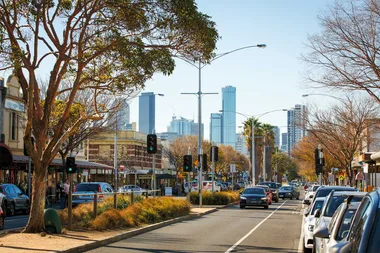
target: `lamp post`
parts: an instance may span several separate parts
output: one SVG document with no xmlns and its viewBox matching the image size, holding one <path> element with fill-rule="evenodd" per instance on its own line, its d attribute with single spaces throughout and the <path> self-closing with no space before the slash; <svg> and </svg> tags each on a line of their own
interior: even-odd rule
<svg viewBox="0 0 380 253">
<path fill-rule="evenodd" d="M 189 94 L 193 95 L 197 95 L 198 99 L 198 156 L 200 157 L 200 161 L 198 161 L 198 170 L 200 174 L 199 191 L 199 207 L 202 208 L 202 190 L 203 186 L 202 181 L 202 170 L 203 172 L 202 163 L 203 155 L 202 146 L 202 118 L 201 114 L 202 110 L 202 95 L 206 95 L 219 94 L 217 93 L 203 93 L 201 90 L 201 71 L 207 64 L 202 65 L 201 61 L 201 57 L 198 58 L 198 65 L 186 59 L 181 57 L 176 57 L 188 63 L 194 67 L 198 69 L 199 81 L 199 88 L 197 93 L 180 93 L 187 95 Z M 230 51 L 217 55 L 211 60 L 210 60 L 209 64 L 214 61 L 226 55 L 242 50 L 255 47 L 260 48 L 265 48 L 267 44 L 257 44 L 239 48 L 234 50 Z"/>
<path fill-rule="evenodd" d="M 255 160 L 255 135 L 254 133 L 255 129 L 254 122 L 255 118 L 258 119 L 263 116 L 273 112 L 282 111 L 287 111 L 287 109 L 276 109 L 278 110 L 274 110 L 270 111 L 260 114 L 257 116 L 245 114 L 238 112 L 235 111 L 234 113 L 238 114 L 245 117 L 247 120 L 250 116 L 252 118 L 251 131 L 251 157 L 252 177 L 252 184 L 254 187 L 256 183 L 255 180 L 255 175 L 256 171 Z M 219 110 L 219 112 L 229 112 L 224 110 L 223 110 Z"/>
<path fill-rule="evenodd" d="M 345 102 L 342 98 L 327 94 L 317 93 L 312 93 L 310 94 L 303 94 L 302 97 L 317 96 L 324 96 L 336 99 L 337 100 L 338 100 L 343 103 Z"/>
</svg>

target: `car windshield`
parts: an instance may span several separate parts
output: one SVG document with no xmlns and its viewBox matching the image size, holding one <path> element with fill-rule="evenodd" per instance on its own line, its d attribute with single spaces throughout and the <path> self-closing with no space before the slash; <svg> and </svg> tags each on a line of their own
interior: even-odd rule
<svg viewBox="0 0 380 253">
<path fill-rule="evenodd" d="M 79 184 L 76 189 L 76 191 L 86 191 L 97 192 L 98 190 L 98 184 Z"/>
<path fill-rule="evenodd" d="M 280 190 L 291 191 L 292 191 L 293 187 L 281 187 Z"/>
<path fill-rule="evenodd" d="M 260 183 L 260 185 L 265 185 L 271 188 L 277 188 L 275 183 Z"/>
<path fill-rule="evenodd" d="M 324 202 L 324 200 L 319 200 L 315 202 L 313 208 L 313 209 L 311 213 L 311 215 L 315 215 L 314 214 L 317 209 L 320 209 L 321 210 L 323 206 Z"/>
<path fill-rule="evenodd" d="M 339 196 L 332 196 L 329 201 L 329 202 L 326 207 L 326 209 L 324 213 L 324 216 L 328 217 L 332 217 L 334 213 L 339 206 L 347 197 L 347 195 L 343 195 Z M 360 196 L 356 196 L 351 199 L 351 202 L 359 202 L 364 197 Z"/>
<path fill-rule="evenodd" d="M 340 241 L 346 237 L 344 236 L 347 236 L 352 220 L 353 217 L 356 211 L 357 210 L 347 209 L 341 222 L 339 227 L 336 239 L 338 241 Z"/>
<path fill-rule="evenodd" d="M 264 189 L 260 188 L 248 188 L 246 189 L 245 189 L 243 194 L 265 194 L 264 191 Z"/>
<path fill-rule="evenodd" d="M 312 191 L 316 192 L 315 191 L 320 187 L 318 186 L 313 186 Z"/>
</svg>

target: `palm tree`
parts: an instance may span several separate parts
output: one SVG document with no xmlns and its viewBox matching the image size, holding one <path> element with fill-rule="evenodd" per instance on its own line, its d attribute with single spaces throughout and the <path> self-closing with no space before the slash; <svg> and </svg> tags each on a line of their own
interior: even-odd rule
<svg viewBox="0 0 380 253">
<path fill-rule="evenodd" d="M 261 131 L 262 126 L 261 122 L 257 121 L 259 120 L 251 117 L 247 119 L 247 120 L 243 122 L 244 126 L 243 134 L 246 138 L 246 143 L 250 156 L 250 161 L 252 161 L 252 151 L 251 153 L 252 147 L 251 148 L 252 139 L 252 122 L 254 125 L 254 133 L 255 137 L 261 136 L 262 134 L 262 129 Z M 260 163 L 260 159 L 258 159 L 259 155 L 258 148 L 259 146 L 255 140 L 255 166 L 257 169 Z M 259 170 L 255 170 L 255 178 L 257 178 L 259 174 Z"/>
</svg>

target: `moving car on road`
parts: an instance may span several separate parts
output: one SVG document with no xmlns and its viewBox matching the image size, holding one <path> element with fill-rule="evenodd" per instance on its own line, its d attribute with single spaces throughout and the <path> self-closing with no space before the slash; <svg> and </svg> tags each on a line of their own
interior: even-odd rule
<svg viewBox="0 0 380 253">
<path fill-rule="evenodd" d="M 4 184 L 0 185 L 0 192 L 2 195 L 2 201 L 0 206 L 2 207 L 3 211 L 5 214 L 5 216 L 14 216 L 16 211 L 21 211 L 25 214 L 29 214 L 30 208 L 30 204 L 29 197 L 22 192 L 16 185 L 12 184 Z"/>
<path fill-rule="evenodd" d="M 267 195 L 265 192 L 264 188 L 260 187 L 248 187 L 241 193 L 240 200 L 240 208 L 242 209 L 246 207 L 247 206 L 262 206 L 266 209 L 268 209 L 268 200 Z"/>
<path fill-rule="evenodd" d="M 271 205 L 272 203 L 272 193 L 269 187 L 270 186 L 262 185 L 257 185 L 254 187 L 258 187 L 263 188 L 267 196 L 268 200 L 268 204 Z"/>
<path fill-rule="evenodd" d="M 269 187 L 271 192 L 272 192 L 272 200 L 276 202 L 276 204 L 279 200 L 278 189 L 276 183 L 272 182 L 261 182 L 257 185 L 265 185 Z"/>
<path fill-rule="evenodd" d="M 279 190 L 279 197 L 283 199 L 288 198 L 291 200 L 294 198 L 299 199 L 300 193 L 295 187 L 291 186 L 282 186 Z"/>
</svg>

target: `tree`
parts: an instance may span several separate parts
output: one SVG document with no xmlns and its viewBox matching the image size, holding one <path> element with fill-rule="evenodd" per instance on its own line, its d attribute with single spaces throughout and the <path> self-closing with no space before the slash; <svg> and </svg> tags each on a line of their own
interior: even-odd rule
<svg viewBox="0 0 380 253">
<path fill-rule="evenodd" d="M 310 68 L 306 78 L 319 86 L 341 89 L 350 91 L 355 90 L 366 92 L 380 104 L 380 71 L 378 59 L 380 32 L 379 34 L 380 11 L 380 0 L 366 0 L 362 1 L 350 0 L 345 1 L 336 1 L 326 14 L 320 16 L 320 21 L 322 28 L 320 33 L 309 37 L 308 44 L 310 51 L 307 55 L 303 56 L 303 60 L 307 63 Z"/>
<path fill-rule="evenodd" d="M 373 100 L 369 100 L 364 98 L 358 99 L 354 97 L 346 97 L 346 99 L 326 110 L 318 110 L 310 111 L 307 121 L 307 127 L 309 132 L 316 138 L 318 143 L 325 147 L 325 151 L 330 154 L 335 161 L 339 163 L 337 167 L 344 169 L 352 181 L 353 177 L 351 171 L 351 163 L 355 155 L 364 149 L 363 145 L 365 142 L 370 143 L 373 128 L 369 127 L 373 119 L 377 119 L 379 107 Z"/>
<path fill-rule="evenodd" d="M 297 177 L 298 177 L 298 168 L 295 162 L 285 153 L 280 151 L 273 154 L 272 159 L 272 164 L 271 164 L 273 172 L 276 168 L 277 172 L 277 178 L 281 180 L 286 173 L 288 176 L 288 180 L 291 180 Z"/>
<path fill-rule="evenodd" d="M 27 117 L 24 140 L 34 165 L 33 187 L 31 214 L 24 232 L 39 232 L 43 230 L 43 220 L 46 186 L 47 168 L 65 141 L 83 122 L 100 120 L 109 112 L 110 104 L 99 104 L 99 99 L 112 98 L 131 88 L 143 88 L 146 80 L 150 79 L 156 71 L 167 75 L 172 73 L 175 65 L 173 56 L 180 56 L 194 61 L 200 57 L 204 64 L 212 58 L 218 36 L 215 25 L 208 16 L 198 11 L 194 0 L 130 1 L 101 0 L 97 1 L 89 0 L 74 1 L 70 0 L 2 0 L 0 4 L 0 44 L 1 70 L 13 69 L 14 74 L 20 82 L 27 108 Z M 89 91 L 92 95 L 92 110 L 86 111 L 69 128 L 65 128 L 72 107 L 76 102 L 76 98 L 82 91 Z M 65 95 L 63 114 L 57 121 L 53 135 L 48 137 L 47 132 L 49 128 L 53 106 L 60 95 Z M 41 97 L 38 75 L 49 73 L 46 97 Z M 32 146 L 31 136 L 34 136 L 36 146 Z M 70 83 L 69 87 L 62 86 L 65 82 Z"/>
</svg>

